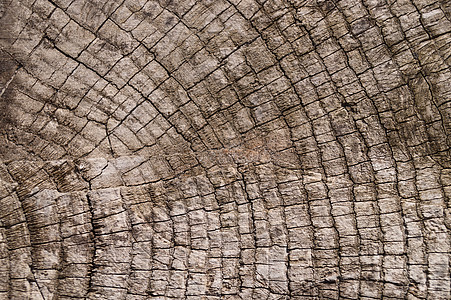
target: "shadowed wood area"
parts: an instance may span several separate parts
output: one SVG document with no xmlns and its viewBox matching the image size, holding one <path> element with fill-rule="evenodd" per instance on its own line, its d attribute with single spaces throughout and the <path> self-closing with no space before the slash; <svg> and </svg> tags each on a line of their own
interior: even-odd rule
<svg viewBox="0 0 451 300">
<path fill-rule="evenodd" d="M 451 2 L 444 0 L 104 0 L 0 0 L 0 299 L 129 299 L 450 299 L 451 97 Z"/>
</svg>

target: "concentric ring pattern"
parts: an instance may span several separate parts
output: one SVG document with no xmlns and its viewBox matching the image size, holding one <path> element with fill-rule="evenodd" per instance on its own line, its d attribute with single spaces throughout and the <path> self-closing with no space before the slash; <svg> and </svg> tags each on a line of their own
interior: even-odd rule
<svg viewBox="0 0 451 300">
<path fill-rule="evenodd" d="M 1 0 L 0 11 L 0 299 L 450 299 L 451 97 L 451 2 L 444 0 L 156 0 Z"/>
</svg>

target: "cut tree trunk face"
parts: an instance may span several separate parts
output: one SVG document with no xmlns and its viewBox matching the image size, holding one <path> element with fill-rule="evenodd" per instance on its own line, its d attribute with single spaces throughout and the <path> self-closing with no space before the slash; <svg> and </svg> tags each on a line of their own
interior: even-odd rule
<svg viewBox="0 0 451 300">
<path fill-rule="evenodd" d="M 0 0 L 0 299 L 364 299 L 450 299 L 451 95 L 451 2 L 444 0 L 267 0 L 161 1 L 53 0 Z"/>
</svg>

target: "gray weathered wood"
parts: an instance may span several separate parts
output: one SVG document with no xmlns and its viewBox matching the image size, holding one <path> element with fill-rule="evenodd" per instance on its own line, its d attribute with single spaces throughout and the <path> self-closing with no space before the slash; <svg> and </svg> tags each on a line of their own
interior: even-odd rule
<svg viewBox="0 0 451 300">
<path fill-rule="evenodd" d="M 451 4 L 445 0 L 188 0 L 178 1 L 0 0 L 0 299 L 353 299 L 450 299 L 451 95 Z"/>
</svg>

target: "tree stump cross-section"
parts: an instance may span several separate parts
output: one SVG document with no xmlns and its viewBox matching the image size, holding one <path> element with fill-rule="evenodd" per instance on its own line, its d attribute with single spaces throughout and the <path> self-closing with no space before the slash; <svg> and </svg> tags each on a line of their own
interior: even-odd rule
<svg viewBox="0 0 451 300">
<path fill-rule="evenodd" d="M 0 299 L 127 299 L 450 299 L 451 159 L 451 2 L 443 0 L 169 0 L 138 1 L 130 0 L 0 0 Z"/>
</svg>

